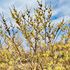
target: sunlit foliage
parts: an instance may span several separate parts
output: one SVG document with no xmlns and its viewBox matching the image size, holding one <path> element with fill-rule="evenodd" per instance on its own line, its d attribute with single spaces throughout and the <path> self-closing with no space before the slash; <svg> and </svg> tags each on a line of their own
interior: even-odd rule
<svg viewBox="0 0 70 70">
<path fill-rule="evenodd" d="M 13 18 L 15 22 L 14 23 L 10 22 L 10 27 L 8 24 L 6 19 L 2 13 L 1 16 L 2 19 L 0 20 L 2 25 L 0 25 L 0 36 L 3 40 L 3 44 L 0 40 L 0 70 L 70 70 L 70 30 L 69 26 L 66 26 L 64 20 L 64 19 L 59 23 L 57 23 L 56 27 L 55 24 L 53 26 L 52 22 L 51 17 L 53 13 L 52 12 L 51 6 L 49 7 L 48 8 L 45 4 L 41 4 L 43 3 L 38 1 L 37 0 L 38 6 L 39 7 L 34 9 L 34 13 L 32 15 L 31 12 L 27 7 L 26 10 L 24 13 L 21 11 L 19 12 L 14 6 L 11 10 L 10 8 L 11 18 Z M 30 49 L 30 51 L 26 52 L 25 51 L 23 47 L 21 47 L 21 43 L 19 43 L 17 44 L 15 40 L 15 36 L 17 32 L 14 32 L 14 28 L 18 28 L 17 29 L 22 32 L 23 38 L 24 36 L 26 40 L 29 45 Z M 57 43 L 55 42 L 57 38 L 58 34 L 58 33 L 60 30 L 64 32 L 66 29 L 67 31 L 67 33 L 66 34 L 62 36 L 61 41 Z M 11 34 L 10 29 L 12 28 L 12 33 L 13 31 L 12 37 Z M 17 24 L 14 24 L 15 23 Z"/>
</svg>

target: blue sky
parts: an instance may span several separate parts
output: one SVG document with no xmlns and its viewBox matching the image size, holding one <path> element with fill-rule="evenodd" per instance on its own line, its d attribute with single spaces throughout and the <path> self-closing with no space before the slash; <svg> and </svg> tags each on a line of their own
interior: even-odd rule
<svg viewBox="0 0 70 70">
<path fill-rule="evenodd" d="M 65 18 L 65 22 L 66 21 L 70 19 L 70 0 L 44 0 L 46 1 L 46 3 L 49 7 L 50 3 L 53 10 L 53 14 L 52 19 L 53 23 L 58 22 L 62 21 L 61 20 L 61 19 Z M 37 6 L 36 0 L 0 0 L 0 13 L 2 13 L 3 11 L 4 15 L 6 15 L 7 18 L 10 17 L 10 13 L 9 8 L 11 8 L 11 6 L 15 5 L 18 10 L 22 10 L 22 11 L 26 9 L 26 6 L 28 6 L 28 8 L 38 7 Z M 41 0 L 43 1 L 45 1 L 43 0 Z"/>
<path fill-rule="evenodd" d="M 54 20 L 59 18 L 67 16 L 68 18 L 70 14 L 70 7 L 69 9 L 70 5 L 70 0 L 46 0 L 46 4 L 49 4 L 47 5 L 51 4 L 51 5 L 53 9 L 54 14 L 53 15 L 52 19 Z M 26 5 L 30 8 L 36 7 L 36 0 L 0 0 L 0 14 L 2 12 L 6 13 L 4 14 L 8 16 L 9 10 L 9 6 L 10 8 L 13 4 L 14 5 L 19 9 L 23 9 L 23 11 L 26 7 Z M 50 3 L 50 2 L 51 2 L 52 3 Z"/>
<path fill-rule="evenodd" d="M 46 3 L 49 7 L 50 3 L 53 10 L 53 12 L 52 21 L 54 22 L 57 21 L 55 22 L 60 22 L 62 18 L 63 19 L 64 17 L 65 21 L 66 21 L 70 19 L 70 0 L 46 0 Z M 15 5 L 15 6 L 18 10 L 22 10 L 22 11 L 26 9 L 26 6 L 28 6 L 28 8 L 38 7 L 37 6 L 36 0 L 0 0 L 0 13 L 2 13 L 2 11 L 7 18 L 11 15 L 10 14 L 9 8 L 11 8 L 11 6 Z M 41 0 L 43 1 L 45 0 Z M 60 38 L 60 37 L 59 36 L 59 38 Z M 59 39 L 58 38 L 58 40 L 59 40 Z"/>
</svg>

